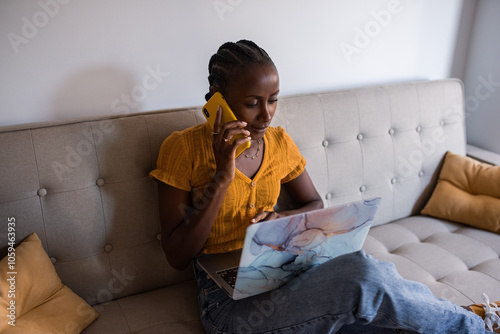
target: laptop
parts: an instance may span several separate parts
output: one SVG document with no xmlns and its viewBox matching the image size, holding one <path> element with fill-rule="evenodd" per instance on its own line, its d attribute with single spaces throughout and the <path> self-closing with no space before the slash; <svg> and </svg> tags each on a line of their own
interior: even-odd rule
<svg viewBox="0 0 500 334">
<path fill-rule="evenodd" d="M 200 257 L 197 262 L 217 284 L 233 299 L 237 300 L 275 289 L 311 268 L 338 256 L 357 251 L 361 249 L 380 203 L 381 197 L 338 205 L 333 207 L 312 211 L 268 221 L 258 222 L 247 227 L 243 248 L 239 250 Z"/>
</svg>

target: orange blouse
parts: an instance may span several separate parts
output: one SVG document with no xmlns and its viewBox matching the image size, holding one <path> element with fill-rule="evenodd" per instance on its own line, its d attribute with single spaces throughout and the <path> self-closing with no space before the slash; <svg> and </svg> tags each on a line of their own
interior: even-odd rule
<svg viewBox="0 0 500 334">
<path fill-rule="evenodd" d="M 216 253 L 229 251 L 242 248 L 246 229 L 251 219 L 258 213 L 264 211 L 271 211 L 276 204 L 280 192 L 281 184 L 292 180 L 303 172 L 306 162 L 299 150 L 288 134 L 280 127 L 269 127 L 264 136 L 264 155 L 262 163 L 254 178 L 250 179 L 236 168 L 234 181 L 230 185 L 202 253 Z M 178 132 L 172 133 L 162 144 L 157 162 L 157 168 L 151 172 L 150 176 L 169 185 L 192 193 L 193 203 L 193 209 L 202 209 L 204 204 L 202 196 L 206 189 L 209 196 L 211 180 L 217 177 L 215 173 L 216 167 L 212 146 L 212 140 L 211 129 L 207 122 Z M 189 212 L 188 208 L 179 208 L 184 213 Z"/>
</svg>

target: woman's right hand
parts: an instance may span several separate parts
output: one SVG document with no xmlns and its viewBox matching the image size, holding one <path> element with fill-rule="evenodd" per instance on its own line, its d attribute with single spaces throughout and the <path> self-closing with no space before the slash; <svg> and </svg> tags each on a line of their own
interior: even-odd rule
<svg viewBox="0 0 500 334">
<path fill-rule="evenodd" d="M 230 182 L 234 179 L 235 169 L 235 154 L 238 147 L 242 144 L 251 140 L 249 131 L 244 129 L 247 124 L 246 122 L 237 120 L 226 123 L 221 125 L 222 117 L 222 107 L 218 105 L 216 119 L 214 124 L 213 135 L 213 141 L 212 145 L 217 167 L 217 174 Z M 231 144 L 231 139 L 237 134 L 242 134 L 246 137 L 238 138 Z"/>
</svg>

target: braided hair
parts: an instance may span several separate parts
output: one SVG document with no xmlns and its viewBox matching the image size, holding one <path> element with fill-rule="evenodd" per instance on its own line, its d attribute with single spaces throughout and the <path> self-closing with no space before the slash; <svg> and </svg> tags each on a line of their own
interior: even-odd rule
<svg viewBox="0 0 500 334">
<path fill-rule="evenodd" d="M 225 90 L 230 74 L 234 69 L 251 63 L 262 64 L 269 64 L 273 66 L 275 65 L 267 53 L 254 42 L 247 40 L 241 40 L 235 43 L 231 42 L 227 42 L 220 46 L 216 54 L 211 56 L 208 67 L 209 73 L 208 79 L 210 87 L 214 86 L 222 90 Z M 205 95 L 205 99 L 208 101 L 212 95 L 210 91 Z"/>
</svg>

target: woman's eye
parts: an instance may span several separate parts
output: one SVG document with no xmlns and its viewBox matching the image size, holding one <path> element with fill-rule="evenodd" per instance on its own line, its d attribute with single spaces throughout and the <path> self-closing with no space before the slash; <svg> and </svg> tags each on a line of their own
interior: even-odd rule
<svg viewBox="0 0 500 334">
<path fill-rule="evenodd" d="M 247 108 L 256 108 L 259 104 L 259 102 L 254 102 L 256 103 L 247 103 L 245 104 Z M 273 104 L 277 102 L 279 100 L 277 99 L 271 99 L 273 100 L 268 100 L 268 104 Z"/>
</svg>

